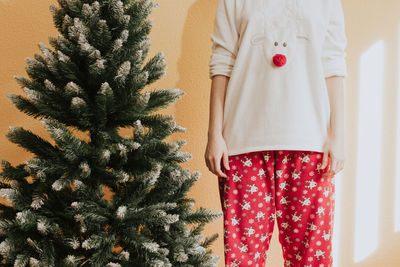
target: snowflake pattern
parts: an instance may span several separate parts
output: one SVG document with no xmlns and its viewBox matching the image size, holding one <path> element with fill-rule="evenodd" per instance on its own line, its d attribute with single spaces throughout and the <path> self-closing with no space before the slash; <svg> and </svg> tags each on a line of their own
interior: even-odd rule
<svg viewBox="0 0 400 267">
<path fill-rule="evenodd" d="M 328 166 L 321 168 L 323 152 L 291 150 L 267 150 L 250 152 L 229 156 L 229 162 L 230 170 L 225 170 L 228 178 L 218 177 L 221 205 L 224 216 L 224 250 L 226 267 L 239 266 L 264 266 L 268 256 L 268 250 L 273 231 L 275 219 L 279 229 L 278 233 L 285 259 L 285 266 L 297 266 L 301 267 L 316 266 L 322 266 L 327 267 L 332 265 L 332 242 L 334 203 L 334 176 L 322 177 L 330 165 L 330 158 L 328 158 Z"/>
</svg>

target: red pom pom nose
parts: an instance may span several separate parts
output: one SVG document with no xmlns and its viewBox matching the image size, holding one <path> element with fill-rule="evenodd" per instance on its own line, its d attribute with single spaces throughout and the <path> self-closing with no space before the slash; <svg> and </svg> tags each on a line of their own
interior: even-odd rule
<svg viewBox="0 0 400 267">
<path fill-rule="evenodd" d="M 277 67 L 281 67 L 285 65 L 286 63 L 286 56 L 282 54 L 275 54 L 273 58 L 273 62 Z"/>
</svg>

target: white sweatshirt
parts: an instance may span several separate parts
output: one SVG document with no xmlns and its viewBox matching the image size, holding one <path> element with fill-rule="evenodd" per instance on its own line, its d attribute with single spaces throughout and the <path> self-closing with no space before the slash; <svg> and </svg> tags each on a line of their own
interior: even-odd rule
<svg viewBox="0 0 400 267">
<path fill-rule="evenodd" d="M 323 152 L 323 146 L 327 137 L 330 120 L 330 103 L 325 78 L 332 76 L 342 76 L 347 77 L 346 54 L 344 50 L 347 44 L 342 6 L 339 0 L 219 0 L 214 25 L 214 33 L 210 35 L 213 42 L 212 53 L 209 62 L 209 74 L 210 78 L 218 74 L 230 77 L 225 97 L 223 123 L 223 135 L 230 155 L 262 150 L 307 150 Z"/>
</svg>

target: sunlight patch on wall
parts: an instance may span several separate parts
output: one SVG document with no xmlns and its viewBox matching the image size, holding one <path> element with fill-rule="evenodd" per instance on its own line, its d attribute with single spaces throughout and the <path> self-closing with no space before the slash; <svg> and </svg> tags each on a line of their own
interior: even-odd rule
<svg viewBox="0 0 400 267">
<path fill-rule="evenodd" d="M 395 179 L 395 190 L 394 217 L 395 218 L 394 225 L 394 230 L 395 232 L 400 230 L 400 105 L 400 50 L 400 23 L 398 29 L 398 69 L 399 73 L 397 76 L 398 81 L 397 102 L 396 106 L 397 108 L 397 120 L 396 125 L 397 123 L 396 142 L 396 146 Z"/>
<path fill-rule="evenodd" d="M 360 87 L 359 94 L 358 125 L 357 162 L 356 186 L 355 225 L 354 262 L 358 262 L 362 260 L 375 250 L 378 244 L 379 195 L 380 189 L 382 133 L 382 97 L 383 93 L 384 55 L 384 42 L 381 40 L 375 43 L 362 54 L 360 65 Z"/>
</svg>

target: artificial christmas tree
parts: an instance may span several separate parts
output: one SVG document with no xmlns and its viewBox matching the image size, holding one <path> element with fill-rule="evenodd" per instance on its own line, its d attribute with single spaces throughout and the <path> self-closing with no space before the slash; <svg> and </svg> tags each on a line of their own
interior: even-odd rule
<svg viewBox="0 0 400 267">
<path fill-rule="evenodd" d="M 39 47 L 43 55 L 35 54 L 34 58 L 27 58 L 26 70 L 30 79 L 19 76 L 14 76 L 28 96 L 6 94 L 18 109 L 35 118 L 39 118 L 54 141 L 55 145 L 21 127 L 11 127 L 6 136 L 11 141 L 33 153 L 34 157 L 15 167 L 6 160 L 2 160 L 1 185 L 0 193 L 11 205 L 1 205 L 0 222 L 0 244 L 1 266 L 170 266 L 216 266 L 219 260 L 208 247 L 218 236 L 205 237 L 202 233 L 205 224 L 220 217 L 221 213 L 202 208 L 192 211 L 195 200 L 185 195 L 201 175 L 198 171 L 192 173 L 187 169 L 183 169 L 179 164 L 192 158 L 190 153 L 177 151 L 187 143 L 184 139 L 168 143 L 164 139 L 177 131 L 186 131 L 174 122 L 174 116 L 157 114 L 153 112 L 174 102 L 185 93 L 178 89 L 155 90 L 143 93 L 144 88 L 164 75 L 166 66 L 162 51 L 143 64 L 149 49 L 149 34 L 152 24 L 148 16 L 156 5 L 149 0 L 58 0 L 58 7 L 51 6 L 54 23 L 60 33 L 57 38 L 48 38 L 53 50 L 40 43 Z M 121 137 L 118 131 L 122 127 L 132 127 L 133 136 Z M 80 140 L 72 131 L 79 130 L 89 134 L 89 141 Z M 112 199 L 106 199 L 103 191 L 106 186 L 112 193 Z"/>
</svg>

